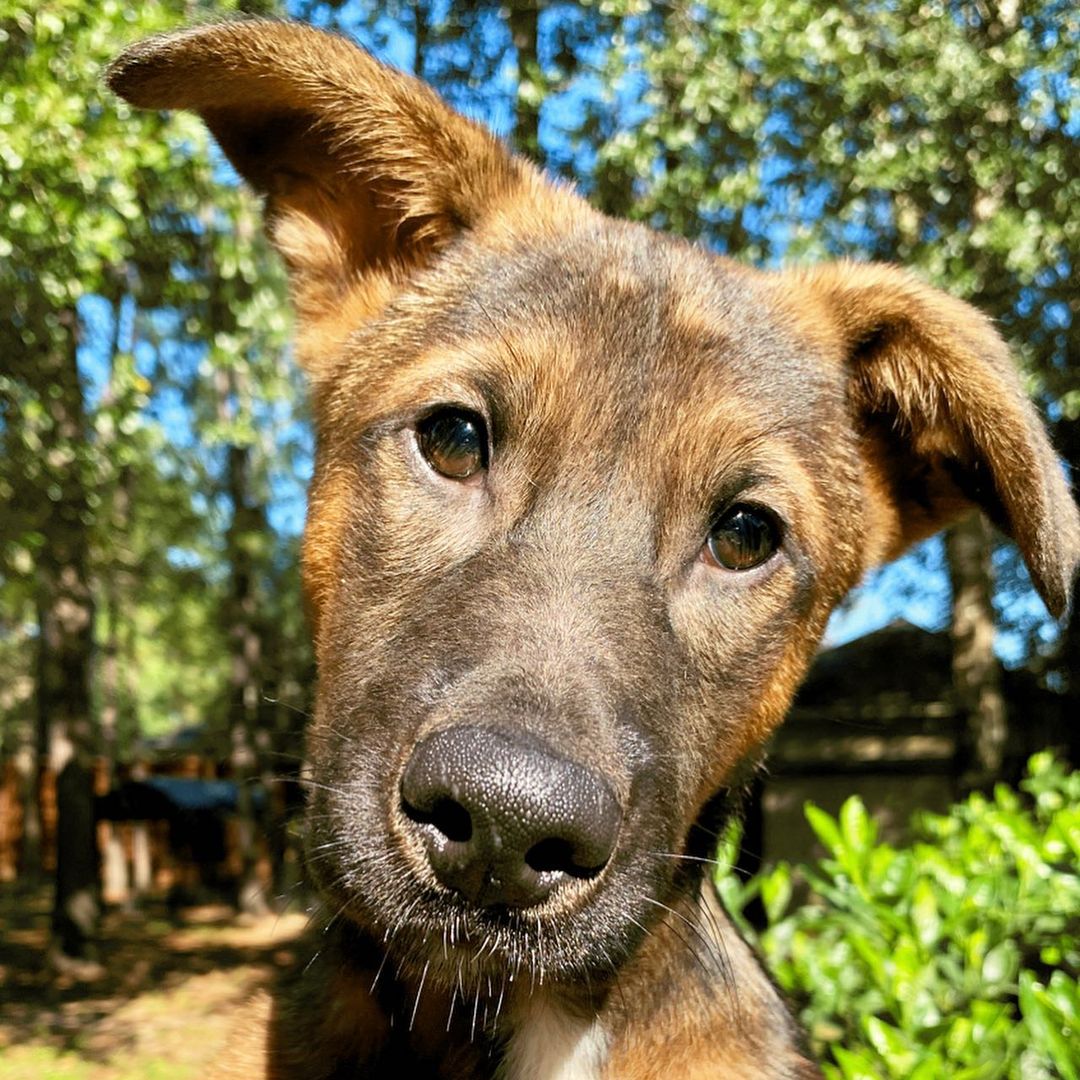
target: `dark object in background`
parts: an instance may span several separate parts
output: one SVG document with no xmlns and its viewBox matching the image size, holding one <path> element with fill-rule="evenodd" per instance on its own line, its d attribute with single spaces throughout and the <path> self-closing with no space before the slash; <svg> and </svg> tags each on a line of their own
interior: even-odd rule
<svg viewBox="0 0 1080 1080">
<path fill-rule="evenodd" d="M 178 882 L 170 892 L 170 906 L 181 907 L 211 897 L 233 900 L 237 884 L 227 865 L 229 850 L 227 831 L 228 818 L 238 812 L 240 786 L 231 780 L 208 780 L 172 777 L 151 777 L 144 780 L 128 780 L 97 800 L 97 819 L 115 821 L 165 821 L 169 825 L 169 851 L 179 861 L 186 861 L 196 868 L 195 882 Z M 261 785 L 252 790 L 252 801 L 256 814 L 262 816 L 267 804 L 266 791 Z"/>
</svg>

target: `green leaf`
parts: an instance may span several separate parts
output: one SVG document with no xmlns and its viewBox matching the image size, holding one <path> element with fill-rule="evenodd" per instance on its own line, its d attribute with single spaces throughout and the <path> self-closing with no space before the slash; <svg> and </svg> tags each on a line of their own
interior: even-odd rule
<svg viewBox="0 0 1080 1080">
<path fill-rule="evenodd" d="M 935 893 L 929 881 L 924 878 L 917 882 L 912 896 L 911 917 L 917 940 L 924 950 L 930 950 L 938 941 L 941 933 L 942 923 Z"/>
<path fill-rule="evenodd" d="M 1019 992 L 1021 1012 L 1039 1043 L 1047 1052 L 1064 1080 L 1077 1080 L 1080 1075 L 1080 1059 L 1075 1050 L 1080 1034 L 1067 1020 L 1045 989 L 1030 972 L 1023 972 L 1020 977 Z"/>
<path fill-rule="evenodd" d="M 843 804 L 840 812 L 839 819 L 842 836 L 849 851 L 865 855 L 876 839 L 876 828 L 859 796 L 851 796 Z"/>
<path fill-rule="evenodd" d="M 829 814 L 812 803 L 806 803 L 804 809 L 805 814 L 814 832 L 825 847 L 833 854 L 838 857 L 844 853 L 844 842 L 839 828 L 836 822 Z"/>
<path fill-rule="evenodd" d="M 770 873 L 761 875 L 761 898 L 766 910 L 766 914 L 770 923 L 775 923 L 785 914 L 793 893 L 790 870 L 785 866 L 779 866 Z"/>
</svg>

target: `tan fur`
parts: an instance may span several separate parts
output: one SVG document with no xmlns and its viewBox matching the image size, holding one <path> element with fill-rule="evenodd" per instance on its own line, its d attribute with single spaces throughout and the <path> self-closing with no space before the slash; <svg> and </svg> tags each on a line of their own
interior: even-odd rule
<svg viewBox="0 0 1080 1080">
<path fill-rule="evenodd" d="M 634 1019 L 614 1040 L 602 1080 L 646 1080 L 670 1076 L 735 1080 L 757 1080 L 764 1075 L 790 1076 L 794 1080 L 818 1075 L 815 1069 L 790 1050 L 783 1029 L 763 1029 L 754 1019 L 774 1011 L 778 993 L 761 974 L 758 962 L 732 926 L 712 892 L 703 895 L 696 910 L 690 909 L 664 927 L 667 937 L 648 944 L 640 956 L 622 974 L 623 998 Z M 681 950 L 677 934 L 690 935 L 702 964 L 696 977 L 688 979 L 683 996 L 667 1000 L 656 995 L 652 988 L 665 985 L 670 977 L 666 964 Z M 709 974 L 727 984 L 717 992 L 708 982 Z"/>
<path fill-rule="evenodd" d="M 298 316 L 297 353 L 312 379 L 318 449 L 302 561 L 321 677 L 309 750 L 317 772 L 308 824 L 316 854 L 310 869 L 331 910 L 313 963 L 251 1006 L 221 1076 L 312 1077 L 424 1075 L 454 1080 L 647 1080 L 654 1077 L 795 1078 L 817 1076 L 783 1002 L 721 909 L 704 865 L 719 790 L 736 783 L 786 711 L 834 606 L 867 569 L 979 505 L 1013 535 L 1050 610 L 1063 610 L 1080 551 L 1079 519 L 1055 456 L 993 327 L 974 310 L 892 267 L 845 263 L 768 275 L 604 217 L 449 109 L 423 84 L 383 66 L 344 39 L 292 24 L 257 21 L 211 26 L 142 42 L 110 69 L 109 85 L 136 105 L 198 110 L 243 176 L 266 196 L 269 231 L 287 263 Z M 435 879 L 395 786 L 415 746 L 432 732 L 475 719 L 543 742 L 601 772 L 624 813 L 617 852 L 596 878 L 572 880 L 541 904 L 501 918 L 466 908 Z M 433 407 L 472 410 L 491 425 L 491 466 L 465 484 L 437 478 L 420 457 L 415 427 Z M 746 573 L 723 570 L 702 556 L 717 515 L 734 505 L 767 508 L 784 526 L 776 556 Z"/>
</svg>

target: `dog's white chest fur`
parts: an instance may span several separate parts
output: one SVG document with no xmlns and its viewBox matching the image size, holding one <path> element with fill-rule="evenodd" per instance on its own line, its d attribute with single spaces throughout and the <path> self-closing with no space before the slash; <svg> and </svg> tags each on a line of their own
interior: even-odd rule
<svg viewBox="0 0 1080 1080">
<path fill-rule="evenodd" d="M 598 1021 L 580 1019 L 546 998 L 538 997 L 530 1001 L 521 1011 L 508 1045 L 499 1073 L 500 1080 L 598 1080 L 608 1044 L 607 1034 Z"/>
</svg>

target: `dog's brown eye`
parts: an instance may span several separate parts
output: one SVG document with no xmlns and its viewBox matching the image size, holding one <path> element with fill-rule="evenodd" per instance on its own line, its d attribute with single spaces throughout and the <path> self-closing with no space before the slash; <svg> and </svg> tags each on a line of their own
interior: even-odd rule
<svg viewBox="0 0 1080 1080">
<path fill-rule="evenodd" d="M 781 541 L 780 527 L 776 518 L 769 511 L 752 506 L 740 505 L 729 509 L 714 523 L 708 539 L 705 550 L 708 559 L 722 568 L 739 571 L 748 570 L 762 564 L 779 548 Z"/>
<path fill-rule="evenodd" d="M 418 423 L 417 430 L 418 446 L 425 459 L 435 471 L 446 477 L 457 480 L 467 480 L 487 467 L 487 434 L 485 422 L 478 414 L 459 408 L 443 408 L 432 413 Z"/>
</svg>

